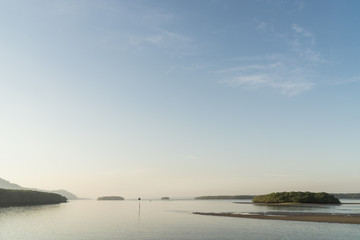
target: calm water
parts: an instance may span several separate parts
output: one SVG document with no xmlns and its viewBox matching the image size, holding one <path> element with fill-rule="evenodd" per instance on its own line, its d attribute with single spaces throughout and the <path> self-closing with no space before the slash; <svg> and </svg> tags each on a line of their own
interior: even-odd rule
<svg viewBox="0 0 360 240">
<path fill-rule="evenodd" d="M 81 200 L 69 202 L 65 204 L 44 206 L 28 207 L 0 208 L 0 240 L 7 240 L 105 240 L 130 239 L 135 240 L 152 239 L 172 239 L 176 240 L 185 239 L 193 240 L 202 239 L 209 239 L 218 240 L 222 239 L 253 240 L 281 240 L 285 239 L 294 240 L 360 240 L 360 225 L 280 221 L 274 220 L 262 220 L 193 215 L 192 211 L 217 212 L 261 212 L 284 211 L 321 212 L 352 213 L 360 213 L 360 202 L 356 205 L 350 205 L 319 207 L 283 208 L 256 206 L 249 204 L 235 204 L 231 201 L 201 201 L 189 200 L 167 201 L 151 201 L 142 200 L 139 207 L 139 201 L 108 201 Z"/>
</svg>

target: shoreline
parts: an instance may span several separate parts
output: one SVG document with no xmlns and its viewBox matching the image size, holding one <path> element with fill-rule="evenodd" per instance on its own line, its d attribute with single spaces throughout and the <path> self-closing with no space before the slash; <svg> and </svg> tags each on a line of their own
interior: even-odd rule
<svg viewBox="0 0 360 240">
<path fill-rule="evenodd" d="M 353 224 L 360 224 L 360 214 L 341 214 L 311 213 L 295 213 L 297 214 L 287 212 L 281 213 L 271 213 L 271 215 L 267 215 L 262 213 L 256 214 L 246 214 L 224 213 L 202 212 L 194 212 L 192 213 L 197 215 L 216 216 L 228 217 L 243 218 L 258 219 L 271 220 L 293 221 L 316 222 L 330 223 Z"/>
<path fill-rule="evenodd" d="M 360 202 L 354 202 L 335 204 L 329 204 L 311 203 L 262 203 L 244 202 L 233 202 L 236 204 L 249 204 L 261 206 L 330 206 L 347 205 L 360 205 Z"/>
</svg>

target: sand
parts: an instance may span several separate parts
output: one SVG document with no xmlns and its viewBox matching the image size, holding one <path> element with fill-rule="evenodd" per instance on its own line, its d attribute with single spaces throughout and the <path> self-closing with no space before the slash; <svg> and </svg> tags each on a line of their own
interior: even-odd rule
<svg viewBox="0 0 360 240">
<path fill-rule="evenodd" d="M 203 215 L 217 216 L 230 217 L 242 218 L 259 219 L 279 220 L 294 221 L 318 222 L 332 223 L 355 224 L 360 224 L 360 214 L 348 214 L 350 215 L 342 214 L 337 214 L 315 213 L 304 213 L 306 214 L 298 213 L 292 213 L 288 212 L 269 215 L 258 213 L 260 214 L 246 214 L 224 213 L 213 213 L 197 212 L 193 212 L 194 214 Z"/>
</svg>

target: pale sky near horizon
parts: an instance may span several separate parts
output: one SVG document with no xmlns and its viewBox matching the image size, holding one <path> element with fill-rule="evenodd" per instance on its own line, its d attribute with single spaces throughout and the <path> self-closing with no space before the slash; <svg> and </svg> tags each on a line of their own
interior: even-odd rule
<svg viewBox="0 0 360 240">
<path fill-rule="evenodd" d="M 258 194 L 287 190 L 341 192 L 360 192 L 360 109 L 360 66 L 359 1 L 209 1 L 205 0 L 157 1 L 43 1 L 0 0 L 0 177 L 22 186 L 46 189 L 65 189 L 81 197 L 95 198 L 104 195 L 119 195 L 127 198 L 192 197 L 206 195 Z"/>
</svg>

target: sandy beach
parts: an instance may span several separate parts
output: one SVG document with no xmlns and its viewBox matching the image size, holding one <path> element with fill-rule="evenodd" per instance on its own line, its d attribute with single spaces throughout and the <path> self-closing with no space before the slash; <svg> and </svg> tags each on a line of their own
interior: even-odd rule
<svg viewBox="0 0 360 240">
<path fill-rule="evenodd" d="M 246 214 L 224 213 L 215 213 L 197 212 L 193 212 L 193 214 L 204 215 L 214 216 L 233 217 L 239 218 L 262 219 L 275 220 L 296 221 L 319 222 L 333 223 L 354 224 L 360 224 L 360 214 L 348 214 L 350 215 L 342 214 L 336 214 L 314 213 L 310 213 L 312 214 L 307 213 L 303 214 L 304 213 L 292 213 L 288 212 L 268 215 L 262 214 L 261 213 L 257 214 Z"/>
</svg>

